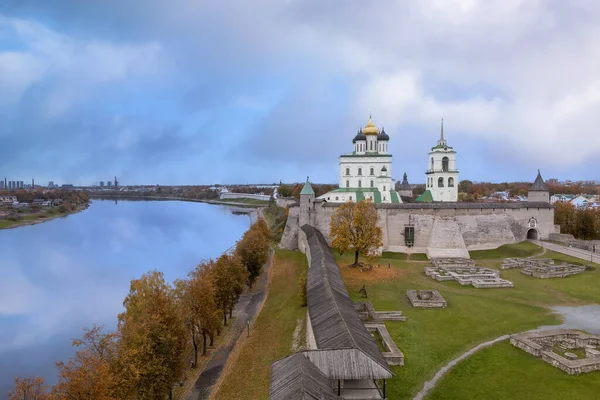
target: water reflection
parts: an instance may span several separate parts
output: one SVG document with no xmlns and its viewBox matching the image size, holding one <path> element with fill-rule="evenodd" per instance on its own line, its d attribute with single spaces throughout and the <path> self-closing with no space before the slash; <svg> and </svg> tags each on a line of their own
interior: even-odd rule
<svg viewBox="0 0 600 400">
<path fill-rule="evenodd" d="M 151 269 L 162 270 L 169 281 L 184 276 L 203 259 L 217 256 L 235 243 L 249 226 L 253 216 L 233 214 L 231 209 L 201 203 L 126 201 L 95 201 L 89 209 L 81 213 L 41 224 L 0 231 L 0 399 L 11 388 L 14 376 L 42 375 L 53 383 L 55 376 L 54 362 L 67 359 L 72 353 L 71 338 L 80 336 L 82 327 L 103 323 L 108 329 L 116 328 L 116 316 L 122 309 L 122 301 L 128 290 L 130 280 Z"/>
</svg>

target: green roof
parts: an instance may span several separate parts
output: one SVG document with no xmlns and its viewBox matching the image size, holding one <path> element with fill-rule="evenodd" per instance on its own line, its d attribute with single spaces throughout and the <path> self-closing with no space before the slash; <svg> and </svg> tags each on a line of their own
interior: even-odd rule
<svg viewBox="0 0 600 400">
<path fill-rule="evenodd" d="M 357 154 L 354 152 L 350 152 L 352 153 L 348 153 L 340 155 L 340 157 L 392 157 L 392 155 L 390 154 L 383 154 L 375 152 L 372 152 L 364 154 Z"/>
<path fill-rule="evenodd" d="M 426 190 L 424 193 L 415 199 L 415 202 L 431 203 L 433 202 L 433 198 L 431 193 L 430 190 Z"/>
<path fill-rule="evenodd" d="M 356 201 L 359 202 L 365 199 L 363 193 L 361 192 L 356 192 Z"/>
<path fill-rule="evenodd" d="M 393 190 L 390 190 L 391 202 L 394 203 L 400 203 L 399 197 L 397 192 Z"/>
<path fill-rule="evenodd" d="M 315 195 L 315 193 L 310 183 L 307 178 L 307 180 L 301 192 L 300 191 L 300 195 Z"/>
</svg>

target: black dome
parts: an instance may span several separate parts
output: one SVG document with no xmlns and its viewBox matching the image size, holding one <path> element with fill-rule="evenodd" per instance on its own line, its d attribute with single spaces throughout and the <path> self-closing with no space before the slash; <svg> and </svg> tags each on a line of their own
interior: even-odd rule
<svg viewBox="0 0 600 400">
<path fill-rule="evenodd" d="M 353 140 L 353 144 L 354 143 L 359 140 L 367 140 L 366 136 L 362 133 L 362 130 L 359 130 Z"/>
<path fill-rule="evenodd" d="M 378 134 L 377 139 L 379 141 L 389 141 L 389 137 L 385 132 L 383 126 L 382 129 L 380 133 Z"/>
</svg>

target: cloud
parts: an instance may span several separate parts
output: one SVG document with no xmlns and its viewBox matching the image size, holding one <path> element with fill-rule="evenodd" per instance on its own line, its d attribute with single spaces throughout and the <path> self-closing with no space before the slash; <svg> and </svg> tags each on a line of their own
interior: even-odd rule
<svg viewBox="0 0 600 400">
<path fill-rule="evenodd" d="M 600 148 L 596 133 L 600 61 L 600 29 L 595 22 L 600 16 L 600 5 L 591 0 L 568 3 L 556 0 L 517 0 L 495 1 L 467 0 L 408 2 L 271 1 L 251 2 L 244 1 L 206 2 L 176 0 L 168 5 L 158 0 L 126 2 L 106 1 L 99 5 L 70 0 L 60 0 L 51 6 L 43 2 L 25 1 L 0 8 L 5 29 L 21 44 L 0 53 L 13 76 L 10 90 L 0 96 L 0 103 L 20 99 L 15 111 L 39 122 L 35 139 L 57 126 L 55 118 L 71 130 L 64 134 L 68 147 L 84 166 L 86 142 L 77 140 L 91 123 L 106 131 L 114 128 L 113 120 L 117 117 L 139 122 L 107 137 L 122 151 L 130 150 L 130 160 L 117 158 L 115 169 L 130 170 L 130 178 L 150 180 L 170 176 L 174 183 L 206 183 L 225 178 L 242 181 L 314 174 L 325 180 L 335 180 L 335 156 L 351 149 L 351 139 L 357 126 L 365 123 L 369 110 L 393 137 L 392 149 L 421 151 L 422 159 L 436 138 L 440 118 L 446 119 L 448 140 L 459 150 L 462 173 L 472 179 L 528 179 L 537 166 L 556 174 L 581 174 Z M 146 166 L 143 152 L 157 145 L 172 149 L 153 158 L 156 166 L 137 172 L 134 165 Z M 214 150 L 196 158 L 183 156 L 179 163 L 170 161 L 171 153 L 205 150 L 208 145 Z M 474 146 L 489 153 L 490 168 L 477 168 L 479 155 L 472 153 Z M 168 146 L 168 135 L 140 134 L 148 125 L 161 132 L 176 132 L 173 146 Z M 501 176 L 507 162 L 524 166 L 513 176 Z M 26 151 L 4 167 L 18 168 L 31 157 Z M 422 176 L 421 167 L 403 164 L 397 167 Z M 398 163 L 418 160 L 415 155 L 399 153 Z M 93 179 L 95 163 L 89 163 L 84 179 Z M 224 165 L 218 154 L 235 156 L 235 161 Z M 199 177 L 195 171 L 208 168 L 212 171 Z M 212 122 L 214 135 L 202 129 Z M 92 159 L 109 157 L 100 151 Z M 271 177 L 275 162 L 279 176 Z M 52 22 L 52 29 L 36 20 Z M 22 132 L 17 124 L 9 133 Z"/>
</svg>

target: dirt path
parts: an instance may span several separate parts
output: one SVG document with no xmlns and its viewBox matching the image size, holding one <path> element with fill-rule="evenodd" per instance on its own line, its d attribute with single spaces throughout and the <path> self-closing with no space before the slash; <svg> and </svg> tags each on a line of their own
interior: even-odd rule
<svg viewBox="0 0 600 400">
<path fill-rule="evenodd" d="M 581 259 L 585 261 L 591 262 L 600 263 L 600 254 L 596 253 L 592 253 L 589 251 L 583 250 L 576 248 L 568 247 L 546 242 L 532 241 L 534 243 L 547 249 L 560 253 Z"/>
<path fill-rule="evenodd" d="M 245 331 L 247 321 L 254 320 L 266 293 L 269 270 L 273 255 L 273 251 L 270 252 L 269 258 L 263 267 L 263 271 L 251 292 L 241 296 L 235 308 L 234 313 L 235 319 L 232 338 L 228 343 L 215 352 L 196 382 L 193 390 L 186 400 L 204 400 L 209 398 L 213 387 L 218 380 L 233 348 L 241 334 Z"/>
<path fill-rule="evenodd" d="M 511 335 L 503 335 L 493 340 L 480 344 L 464 353 L 450 362 L 439 370 L 433 378 L 425 383 L 423 388 L 412 400 L 423 400 L 428 393 L 436 386 L 438 382 L 447 372 L 461 361 L 469 357 L 475 353 L 480 350 L 491 346 L 499 342 L 509 339 Z"/>
</svg>

